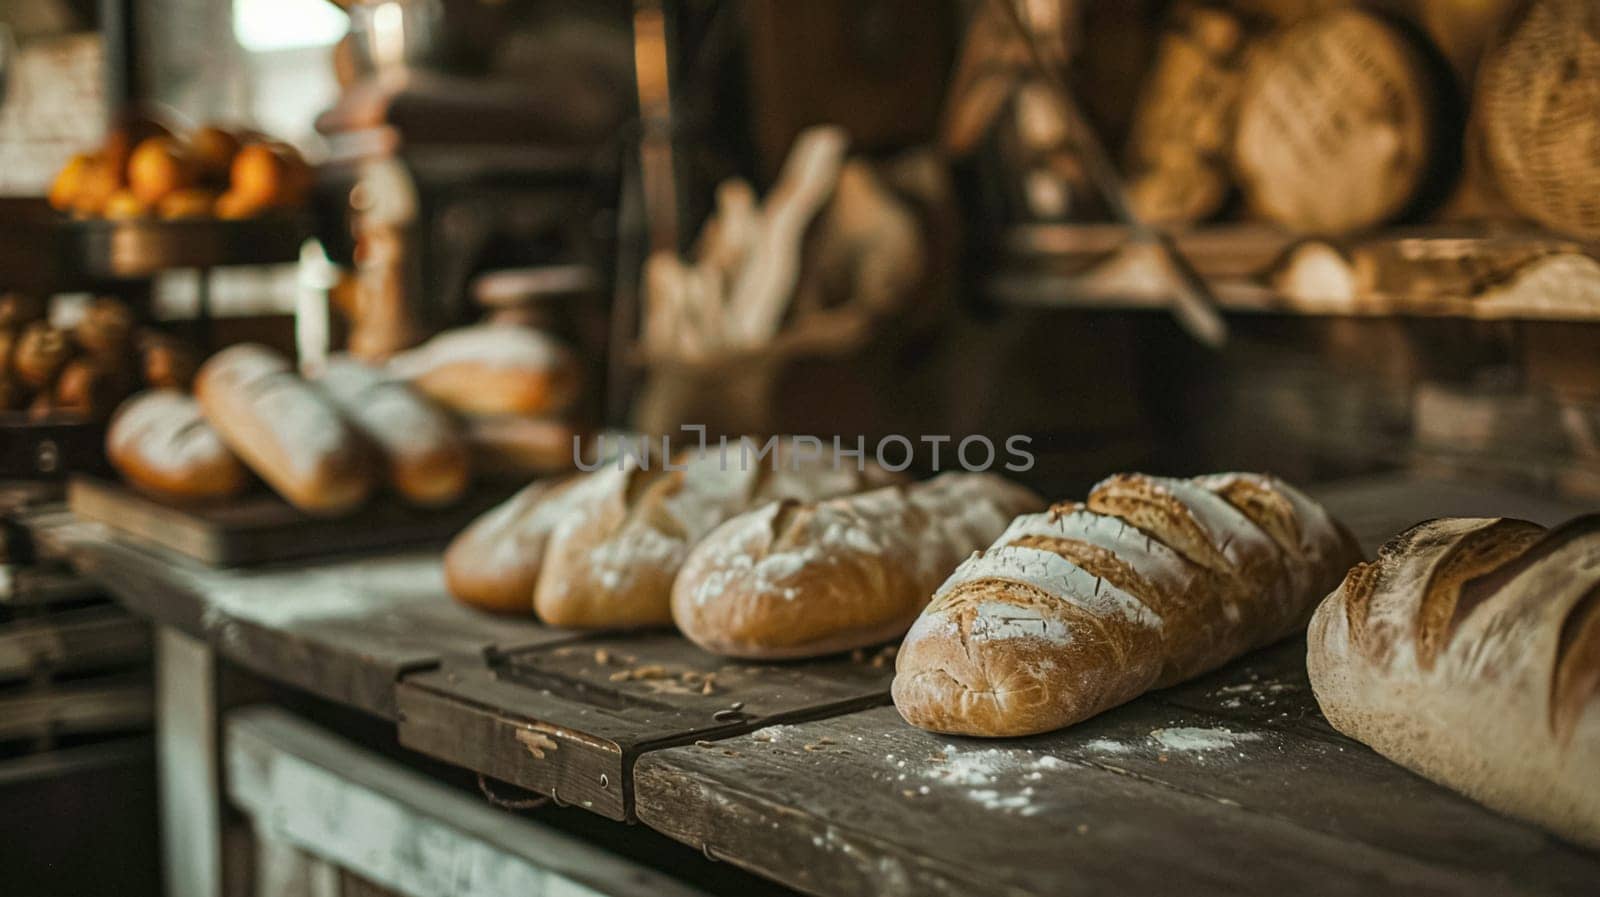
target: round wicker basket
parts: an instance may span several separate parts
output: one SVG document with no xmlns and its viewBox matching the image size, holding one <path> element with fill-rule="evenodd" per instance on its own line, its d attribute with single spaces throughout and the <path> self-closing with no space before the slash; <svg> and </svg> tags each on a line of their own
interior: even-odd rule
<svg viewBox="0 0 1600 897">
<path fill-rule="evenodd" d="M 1478 92 L 1478 116 L 1484 153 L 1508 203 L 1520 213 L 1548 227 L 1586 237 L 1600 237 L 1600 5 L 1588 0 L 1536 0 L 1512 26 L 1505 39 L 1484 61 Z"/>
<path fill-rule="evenodd" d="M 1341 9 L 1308 19 L 1288 29 L 1253 59 L 1242 88 L 1233 153 L 1234 171 L 1249 204 L 1259 215 L 1299 231 L 1338 233 L 1377 225 L 1406 207 L 1424 180 L 1433 147 L 1430 75 L 1411 39 L 1384 20 L 1356 9 Z"/>
</svg>

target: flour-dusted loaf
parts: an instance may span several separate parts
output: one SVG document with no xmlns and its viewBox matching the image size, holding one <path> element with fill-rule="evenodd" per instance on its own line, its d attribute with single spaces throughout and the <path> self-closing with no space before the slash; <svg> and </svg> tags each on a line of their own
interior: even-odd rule
<svg viewBox="0 0 1600 897">
<path fill-rule="evenodd" d="M 471 457 L 467 442 L 456 419 L 402 382 L 391 378 L 380 369 L 348 357 L 330 360 L 316 380 L 347 420 L 379 450 L 387 463 L 388 481 L 392 489 L 409 503 L 427 506 L 444 506 L 460 498 L 471 482 Z"/>
<path fill-rule="evenodd" d="M 833 459 L 794 451 L 784 442 L 773 453 L 760 460 L 731 444 L 726 454 L 714 449 L 689 459 L 680 470 L 669 470 L 656 458 L 648 469 L 629 456 L 583 478 L 575 488 L 574 508 L 550 537 L 535 593 L 535 607 L 541 619 L 554 625 L 581 627 L 633 627 L 671 624 L 671 586 L 691 547 L 722 522 L 765 503 L 787 498 L 809 501 L 861 491 L 894 481 L 893 477 L 872 464 L 863 472 L 850 463 L 835 465 Z"/>
<path fill-rule="evenodd" d="M 1334 727 L 1402 765 L 1485 804 L 1593 848 L 1600 848 L 1600 515 L 1588 515 L 1549 531 L 1535 524 L 1507 518 L 1448 518 L 1421 523 L 1386 543 L 1374 562 L 1358 565 L 1316 611 L 1308 631 L 1308 671 L 1319 705 Z"/>
<path fill-rule="evenodd" d="M 1277 479 L 1254 474 L 1224 474 L 1184 480 L 1135 475 L 1116 475 L 1095 486 L 1085 504 L 1069 503 L 1017 519 L 988 550 L 967 560 L 946 581 L 908 634 L 898 657 L 892 696 L 903 717 L 913 725 L 941 732 L 982 736 L 1021 736 L 1069 726 L 1153 689 L 1174 684 L 1300 630 L 1314 607 L 1361 555 L 1352 538 L 1319 505 Z"/>
<path fill-rule="evenodd" d="M 477 519 L 453 539 L 444 556 L 445 579 L 450 593 L 462 603 L 500 613 L 532 614 L 533 596 L 549 535 L 583 495 L 572 488 L 580 481 L 579 477 L 535 482 Z"/>
<path fill-rule="evenodd" d="M 790 499 L 766 505 L 724 523 L 692 549 L 673 587 L 672 614 L 679 631 L 706 650 L 727 656 L 768 659 L 816 656 L 874 644 L 902 635 L 923 608 L 939 583 L 966 557 L 988 544 L 1019 514 L 1039 510 L 1045 503 L 1026 489 L 995 475 L 951 473 L 926 481 L 813 502 Z"/>
<path fill-rule="evenodd" d="M 397 375 L 409 381 L 429 397 L 462 414 L 501 415 L 535 415 L 553 413 L 566 408 L 577 395 L 579 380 L 577 360 L 567 348 L 541 331 L 519 325 L 487 323 L 446 331 L 417 347 L 392 358 L 388 366 Z"/>
<path fill-rule="evenodd" d="M 250 481 L 247 471 L 203 417 L 196 401 L 175 389 L 146 391 L 124 402 L 113 417 L 107 433 L 106 451 L 109 461 L 128 482 L 138 488 L 166 498 L 185 500 L 223 499 L 241 493 Z"/>
<path fill-rule="evenodd" d="M 243 343 L 217 353 L 203 365 L 196 377 L 195 393 L 203 414 L 233 452 L 282 497 L 306 514 L 335 515 L 355 509 L 368 497 L 375 483 L 372 448 L 347 422 L 324 392 L 300 378 L 285 358 L 268 347 Z"/>
</svg>

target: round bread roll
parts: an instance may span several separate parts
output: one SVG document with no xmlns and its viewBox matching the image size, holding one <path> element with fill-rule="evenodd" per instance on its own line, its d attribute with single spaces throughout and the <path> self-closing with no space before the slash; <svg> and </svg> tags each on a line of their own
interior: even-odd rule
<svg viewBox="0 0 1600 897">
<path fill-rule="evenodd" d="M 242 492 L 248 483 L 247 471 L 203 417 L 196 401 L 174 390 L 153 390 L 134 397 L 119 407 L 107 432 L 107 456 L 114 467 L 133 486 L 168 498 L 192 500 L 226 498 Z"/>
<path fill-rule="evenodd" d="M 1252 60 L 1241 91 L 1233 150 L 1234 170 L 1250 207 L 1263 217 L 1300 231 L 1340 233 L 1380 224 L 1407 206 L 1423 183 L 1433 146 L 1430 78 L 1423 58 L 1402 32 L 1371 13 L 1341 8 L 1294 25 Z"/>
<path fill-rule="evenodd" d="M 1540 0 L 1531 5 L 1511 29 L 1504 44 L 1490 54 L 1483 66 L 1478 98 L 1484 153 L 1505 198 L 1516 211 L 1546 226 L 1588 238 L 1600 238 L 1600 7 L 1584 0 Z"/>
<path fill-rule="evenodd" d="M 72 348 L 65 332 L 51 326 L 43 321 L 34 321 L 23 330 L 13 350 L 12 368 L 20 380 L 26 384 L 37 389 L 46 389 L 72 356 Z"/>
</svg>

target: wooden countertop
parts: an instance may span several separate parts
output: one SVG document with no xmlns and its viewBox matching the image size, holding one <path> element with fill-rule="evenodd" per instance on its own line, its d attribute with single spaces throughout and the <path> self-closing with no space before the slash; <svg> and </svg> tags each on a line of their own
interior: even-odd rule
<svg viewBox="0 0 1600 897">
<path fill-rule="evenodd" d="M 436 552 L 418 551 L 271 568 L 219 571 L 124 539 L 59 511 L 34 514 L 28 522 L 42 548 L 69 559 L 139 613 L 205 639 L 236 663 L 329 698 L 395 720 L 401 743 L 614 819 L 636 819 L 710 855 L 814 894 L 1067 893 L 1592 893 L 1600 859 L 1407 773 L 1326 725 L 1305 682 L 1302 641 L 1259 652 L 1196 682 L 1150 695 L 1068 730 L 1028 739 L 987 741 L 940 736 L 907 727 L 888 704 L 889 654 L 872 652 L 811 662 L 756 665 L 714 659 L 669 633 L 579 634 L 466 611 L 445 596 Z M 1553 523 L 1585 509 L 1482 487 L 1381 476 L 1312 490 L 1357 534 L 1367 552 L 1412 521 L 1442 515 L 1509 515 Z"/>
</svg>

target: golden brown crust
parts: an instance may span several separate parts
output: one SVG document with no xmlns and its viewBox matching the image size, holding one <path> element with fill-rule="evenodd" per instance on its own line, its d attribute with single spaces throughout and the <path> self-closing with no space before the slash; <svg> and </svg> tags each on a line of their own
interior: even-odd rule
<svg viewBox="0 0 1600 897">
<path fill-rule="evenodd" d="M 931 480 L 815 502 L 781 501 L 729 520 L 694 547 L 674 585 L 672 600 L 673 619 L 685 635 L 709 651 L 729 656 L 767 659 L 812 656 L 871 645 L 904 633 L 939 584 L 968 555 L 992 541 L 1019 512 L 1038 509 L 1043 503 L 1029 491 L 998 477 L 975 474 L 948 474 Z"/>
<path fill-rule="evenodd" d="M 1563 622 L 1557 648 L 1555 672 L 1551 698 L 1551 729 L 1556 738 L 1564 744 L 1573 738 L 1579 719 L 1600 694 L 1600 585 L 1597 585 L 1575 604 Z"/>
<path fill-rule="evenodd" d="M 1523 520 L 1448 518 L 1421 523 L 1385 544 L 1371 574 L 1350 577 L 1315 612 L 1308 637 L 1307 671 L 1321 708 L 1334 727 L 1410 769 L 1507 813 L 1539 824 L 1581 843 L 1600 847 L 1600 793 L 1592 787 L 1594 770 L 1600 767 L 1600 565 L 1600 516 L 1576 519 L 1550 532 Z"/>
<path fill-rule="evenodd" d="M 957 569 L 907 636 L 898 657 L 893 699 L 908 722 L 938 731 L 991 737 L 1029 734 L 1067 726 L 1158 686 L 1174 684 L 1292 632 L 1359 553 L 1322 509 L 1279 481 L 1240 473 L 1177 481 L 1129 473 L 1108 478 L 1092 490 L 1086 505 L 1058 504 L 1049 513 L 1019 517 L 995 543 Z"/>
<path fill-rule="evenodd" d="M 1424 588 L 1418 608 L 1415 635 L 1418 662 L 1425 669 L 1430 669 L 1452 633 L 1461 587 L 1468 581 L 1491 572 L 1521 555 L 1544 535 L 1544 528 L 1527 521 L 1502 519 L 1490 526 L 1471 533 L 1454 543 L 1435 566 Z"/>
</svg>

